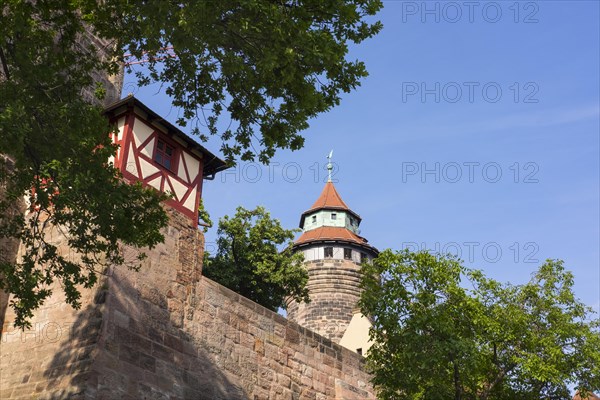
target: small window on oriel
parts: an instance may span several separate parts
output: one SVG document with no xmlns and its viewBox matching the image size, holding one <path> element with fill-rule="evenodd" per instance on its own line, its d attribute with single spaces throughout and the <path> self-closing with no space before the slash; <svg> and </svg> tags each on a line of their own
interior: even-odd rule
<svg viewBox="0 0 600 400">
<path fill-rule="evenodd" d="M 344 259 L 352 259 L 352 250 L 348 248 L 344 248 Z"/>
<path fill-rule="evenodd" d="M 336 213 L 332 213 L 331 215 L 331 219 L 334 220 L 338 219 L 337 218 L 337 214 Z"/>
<path fill-rule="evenodd" d="M 324 254 L 325 258 L 332 258 L 333 256 L 333 247 L 325 247 L 324 250 Z"/>
<path fill-rule="evenodd" d="M 168 169 L 171 170 L 173 166 L 174 148 L 163 141 L 158 139 L 156 150 L 154 156 L 154 161 Z"/>
<path fill-rule="evenodd" d="M 317 217 L 316 216 L 312 216 L 312 223 L 316 223 L 317 219 Z"/>
</svg>

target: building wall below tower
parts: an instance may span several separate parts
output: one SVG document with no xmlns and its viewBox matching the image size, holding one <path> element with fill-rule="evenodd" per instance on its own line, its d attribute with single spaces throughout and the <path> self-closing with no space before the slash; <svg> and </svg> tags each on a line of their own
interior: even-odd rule
<svg viewBox="0 0 600 400">
<path fill-rule="evenodd" d="M 337 244 L 330 244 L 312 245 L 301 250 L 304 256 L 304 261 L 315 262 L 327 259 L 340 260 L 346 260 L 357 263 L 360 263 L 364 261 L 372 261 L 373 256 L 360 247 L 351 245 L 349 244 L 341 245 Z M 325 247 L 332 247 L 332 257 L 326 257 L 325 255 Z M 344 249 L 351 249 L 351 258 L 347 259 L 345 253 Z"/>
</svg>

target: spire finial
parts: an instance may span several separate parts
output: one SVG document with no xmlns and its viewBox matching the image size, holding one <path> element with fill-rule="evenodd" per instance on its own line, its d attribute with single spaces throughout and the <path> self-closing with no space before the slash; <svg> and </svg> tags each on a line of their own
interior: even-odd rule
<svg viewBox="0 0 600 400">
<path fill-rule="evenodd" d="M 331 161 L 332 155 L 333 155 L 333 151 L 332 149 L 327 157 L 328 161 L 327 167 L 328 173 L 328 182 L 332 182 L 332 175 L 333 165 Z"/>
</svg>

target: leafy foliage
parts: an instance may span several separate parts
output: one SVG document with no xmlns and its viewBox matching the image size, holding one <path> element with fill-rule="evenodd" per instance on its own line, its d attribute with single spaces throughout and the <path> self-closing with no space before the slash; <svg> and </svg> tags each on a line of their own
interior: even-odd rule
<svg viewBox="0 0 600 400">
<path fill-rule="evenodd" d="M 279 221 L 271 218 L 269 214 L 262 206 L 250 211 L 239 206 L 233 219 L 226 216 L 219 221 L 217 245 L 217 253 L 213 259 L 206 253 L 203 270 L 203 274 L 244 296 L 274 311 L 281 307 L 285 308 L 285 300 L 289 295 L 298 301 L 309 301 L 307 285 L 309 275 L 303 265 L 303 254 L 292 252 L 291 245 L 296 230 L 287 230 L 282 228 Z M 281 252 L 277 249 L 282 245 L 287 247 Z"/>
<path fill-rule="evenodd" d="M 547 260 L 532 277 L 531 281 L 523 285 L 503 284 L 485 277 L 481 271 L 467 269 L 455 258 L 421 252 L 415 253 L 386 250 L 371 264 L 364 266 L 363 292 L 360 303 L 363 313 L 374 318 L 371 334 L 374 344 L 369 350 L 368 364 L 373 374 L 373 381 L 381 399 L 525 399 L 570 399 L 568 385 L 575 384 L 581 392 L 600 389 L 600 339 L 598 320 L 590 321 L 591 310 L 576 299 L 572 290 L 574 276 L 565 270 L 562 261 Z"/>
<path fill-rule="evenodd" d="M 205 233 L 213 226 L 213 223 L 207 210 L 205 209 L 204 204 L 202 198 L 199 203 L 198 212 L 198 216 L 199 224 L 204 228 L 202 228 Z"/>
<path fill-rule="evenodd" d="M 308 120 L 338 104 L 340 93 L 356 88 L 366 72 L 362 62 L 346 60 L 349 43 L 358 43 L 380 31 L 381 25 L 363 20 L 381 9 L 380 0 L 286 1 L 251 0 L 231 1 L 95 0 L 3 1 L 0 17 L 0 153 L 14 168 L 0 162 L 0 237 L 21 240 L 25 250 L 20 261 L 0 256 L 0 286 L 14 295 L 12 306 L 17 313 L 16 326 L 26 326 L 33 310 L 50 295 L 49 285 L 56 279 L 63 285 L 70 305 L 78 306 L 78 285 L 92 286 L 102 263 L 120 263 L 118 243 L 151 247 L 162 239 L 160 230 L 167 218 L 159 203 L 165 197 L 139 186 L 123 184 L 118 172 L 106 162 L 116 151 L 109 139 L 110 128 L 98 105 L 106 93 L 95 79 L 121 71 L 128 51 L 133 59 L 145 59 L 144 68 L 127 67 L 137 76 L 139 85 L 161 82 L 177 107 L 182 107 L 181 126 L 193 119 L 193 132 L 200 134 L 200 126 L 206 125 L 206 133 L 222 138 L 222 150 L 228 160 L 257 158 L 266 163 L 279 148 L 300 149 L 304 140 L 298 133 L 308 126 Z M 63 249 L 47 239 L 48 232 L 59 229 L 66 234 L 73 257 L 60 253 Z M 35 193 L 28 218 L 8 211 L 31 190 Z"/>
<path fill-rule="evenodd" d="M 190 0 L 171 2 L 160 0 L 129 1 L 117 0 L 81 0 L 80 5 L 84 20 L 93 26 L 99 36 L 114 39 L 117 59 L 123 59 L 122 49 L 138 60 L 145 60 L 144 69 L 134 70 L 140 84 L 163 83 L 166 93 L 173 98 L 173 104 L 184 109 L 178 122 L 184 126 L 189 119 L 195 119 L 194 132 L 207 139 L 200 131 L 200 126 L 205 126 L 209 135 L 218 135 L 222 140 L 222 151 L 230 162 L 239 155 L 244 160 L 252 160 L 256 156 L 265 163 L 281 148 L 300 149 L 304 140 L 298 133 L 308 127 L 308 120 L 338 104 L 340 100 L 339 94 L 356 88 L 367 74 L 363 62 L 346 60 L 349 43 L 359 43 L 381 30 L 381 23 L 368 23 L 363 18 L 375 14 L 382 6 L 381 0 L 313 0 L 300 2 L 291 0 L 234 0 L 204 1 Z M 219 125 L 223 112 L 227 118 Z"/>
<path fill-rule="evenodd" d="M 166 224 L 167 218 L 160 205 L 163 196 L 137 185 L 128 185 L 121 180 L 117 170 L 106 162 L 116 152 L 109 136 L 110 128 L 99 107 L 91 105 L 83 97 L 81 89 L 92 85 L 91 70 L 104 67 L 99 58 L 87 57 L 91 49 L 74 44 L 84 29 L 77 11 L 69 1 L 54 4 L 40 2 L 12 2 L 4 5 L 0 33 L 4 75 L 0 79 L 0 153 L 8 157 L 0 162 L 0 216 L 0 236 L 21 240 L 24 250 L 19 260 L 2 259 L 0 266 L 0 287 L 13 295 L 12 307 L 16 314 L 15 326 L 25 327 L 34 310 L 51 294 L 50 284 L 57 279 L 64 289 L 67 303 L 79 307 L 79 285 L 90 288 L 96 281 L 97 275 L 107 263 L 122 263 L 119 243 L 141 247 L 152 246 L 164 239 L 158 230 Z M 29 204 L 27 216 L 8 212 L 10 208 L 21 200 L 28 193 Z M 62 246 L 50 235 L 51 231 L 64 234 L 68 246 Z"/>
</svg>

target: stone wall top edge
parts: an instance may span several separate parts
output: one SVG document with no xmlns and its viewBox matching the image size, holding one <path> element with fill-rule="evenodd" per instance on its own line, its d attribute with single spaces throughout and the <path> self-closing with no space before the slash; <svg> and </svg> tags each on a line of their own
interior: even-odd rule
<svg viewBox="0 0 600 400">
<path fill-rule="evenodd" d="M 220 284 L 204 276 L 201 277 L 200 284 L 208 286 L 217 291 L 224 296 L 235 302 L 241 303 L 245 306 L 252 309 L 256 313 L 261 314 L 269 318 L 275 322 L 286 326 L 286 328 L 295 330 L 301 335 L 316 340 L 321 344 L 341 354 L 344 358 L 348 357 L 352 358 L 361 363 L 364 362 L 364 357 L 336 343 L 317 333 L 290 320 L 275 312 L 264 307 Z"/>
</svg>

